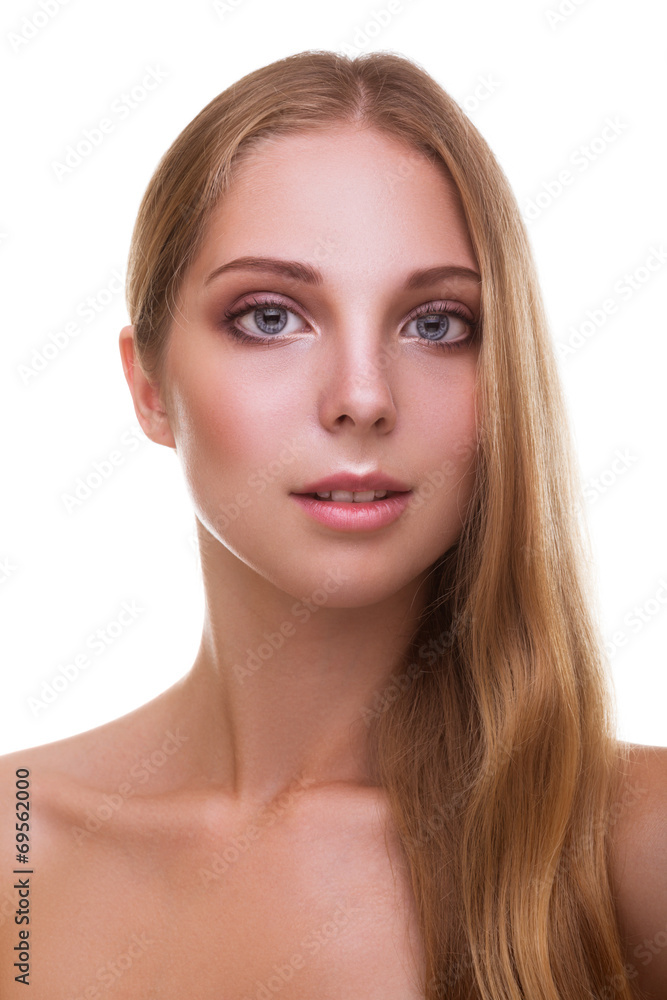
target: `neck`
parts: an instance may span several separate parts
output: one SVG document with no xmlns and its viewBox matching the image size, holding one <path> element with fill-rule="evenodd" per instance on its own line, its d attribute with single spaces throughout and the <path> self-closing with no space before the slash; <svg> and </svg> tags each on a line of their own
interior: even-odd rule
<svg viewBox="0 0 667 1000">
<path fill-rule="evenodd" d="M 206 608 L 201 644 L 192 669 L 179 687 L 179 713 L 188 731 L 196 734 L 197 769 L 236 801 L 268 800 L 299 780 L 318 784 L 343 783 L 362 786 L 373 785 L 366 746 L 370 714 L 377 711 L 379 700 L 394 680 L 424 605 L 426 572 L 381 601 L 359 607 L 331 606 L 341 585 L 332 569 L 318 586 L 300 598 L 277 588 L 217 543 L 210 558 L 202 560 Z"/>
</svg>

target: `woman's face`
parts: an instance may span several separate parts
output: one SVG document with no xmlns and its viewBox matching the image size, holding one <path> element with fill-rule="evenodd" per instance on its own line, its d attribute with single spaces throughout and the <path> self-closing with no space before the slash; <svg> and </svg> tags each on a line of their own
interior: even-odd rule
<svg viewBox="0 0 667 1000">
<path fill-rule="evenodd" d="M 326 588 L 329 607 L 363 606 L 383 600 L 414 583 L 457 540 L 474 481 L 476 449 L 474 389 L 478 342 L 470 340 L 480 310 L 480 277 L 437 275 L 435 270 L 453 266 L 478 270 L 456 189 L 438 165 L 376 131 L 340 128 L 265 141 L 238 167 L 232 185 L 210 221 L 205 244 L 187 274 L 172 329 L 162 385 L 173 443 L 181 460 L 199 521 L 224 549 L 208 538 L 221 559 L 235 556 L 267 582 L 297 598 L 314 593 L 333 577 L 339 584 Z M 326 477 L 344 472 L 393 476 L 413 492 L 407 507 L 393 522 L 361 531 L 332 526 L 313 518 L 293 496 Z M 294 262 L 289 270 L 276 264 L 229 265 L 244 258 Z M 224 313 L 242 313 L 230 322 Z M 229 331 L 233 324 L 244 340 Z"/>
</svg>

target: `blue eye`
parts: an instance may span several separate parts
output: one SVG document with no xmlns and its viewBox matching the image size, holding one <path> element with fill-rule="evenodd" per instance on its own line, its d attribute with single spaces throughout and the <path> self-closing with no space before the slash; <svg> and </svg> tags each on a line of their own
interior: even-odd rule
<svg viewBox="0 0 667 1000">
<path fill-rule="evenodd" d="M 287 314 L 298 315 L 294 310 L 290 309 L 281 301 L 269 298 L 261 301 L 254 298 L 241 304 L 234 310 L 230 311 L 226 310 L 224 314 L 226 321 L 223 326 L 226 331 L 241 342 L 252 342 L 266 344 L 273 342 L 284 330 L 288 322 Z M 252 316 L 252 321 L 265 333 L 272 334 L 269 336 L 253 335 L 237 325 L 234 320 L 247 316 Z M 298 332 L 292 329 L 291 333 Z"/>
<path fill-rule="evenodd" d="M 407 323 L 415 322 L 419 337 L 433 346 L 445 349 L 452 349 L 469 345 L 477 331 L 478 323 L 470 318 L 469 314 L 456 304 L 452 303 L 442 302 L 440 303 L 430 303 L 416 308 L 409 317 Z M 450 331 L 453 325 L 456 326 L 456 321 L 468 331 L 464 336 L 447 341 L 443 339 Z"/>
<path fill-rule="evenodd" d="M 225 322 L 221 323 L 226 332 L 242 343 L 268 344 L 279 343 L 285 339 L 281 336 L 289 322 L 288 315 L 299 316 L 301 315 L 278 298 L 268 296 L 261 299 L 254 297 L 239 304 L 236 309 L 224 311 Z M 430 348 L 450 350 L 470 345 L 480 324 L 471 318 L 468 311 L 454 303 L 444 301 L 427 303 L 416 308 L 408 317 L 404 326 L 416 321 L 418 336 L 409 338 L 422 341 Z M 249 316 L 263 334 L 252 334 L 233 321 Z M 460 326 L 467 329 L 467 333 L 451 340 L 444 339 L 456 325 L 457 321 Z M 300 331 L 292 330 L 285 336 Z"/>
</svg>

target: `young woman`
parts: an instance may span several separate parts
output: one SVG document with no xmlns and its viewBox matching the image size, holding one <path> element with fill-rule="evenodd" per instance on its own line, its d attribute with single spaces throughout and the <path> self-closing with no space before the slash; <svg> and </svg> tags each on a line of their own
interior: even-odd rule
<svg viewBox="0 0 667 1000">
<path fill-rule="evenodd" d="M 127 291 L 131 323 L 119 335 L 123 366 L 141 427 L 180 459 L 195 509 L 206 600 L 202 639 L 194 664 L 180 682 L 140 709 L 84 734 L 3 757 L 3 895 L 1 996 L 15 997 L 29 981 L 33 1000 L 106 997 L 218 1000 L 349 998 L 480 1000 L 629 1000 L 667 997 L 667 750 L 617 741 L 601 641 L 594 618 L 569 431 L 528 238 L 508 182 L 485 142 L 454 101 L 422 68 L 396 54 L 372 53 L 353 60 L 331 52 L 304 52 L 252 72 L 211 101 L 182 132 L 159 164 L 141 204 L 131 246 Z"/>
</svg>

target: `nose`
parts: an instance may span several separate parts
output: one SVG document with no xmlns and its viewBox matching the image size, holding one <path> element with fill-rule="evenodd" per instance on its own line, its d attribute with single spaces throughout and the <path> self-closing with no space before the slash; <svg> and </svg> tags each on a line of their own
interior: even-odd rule
<svg viewBox="0 0 667 1000">
<path fill-rule="evenodd" d="M 377 326 L 357 324 L 353 328 L 349 325 L 345 332 L 332 331 L 329 341 L 330 351 L 324 361 L 325 373 L 320 399 L 320 420 L 323 426 L 332 431 L 348 427 L 361 434 L 376 429 L 378 433 L 388 434 L 396 425 L 397 413 L 391 386 L 393 368 L 391 347 L 383 341 Z"/>
</svg>

